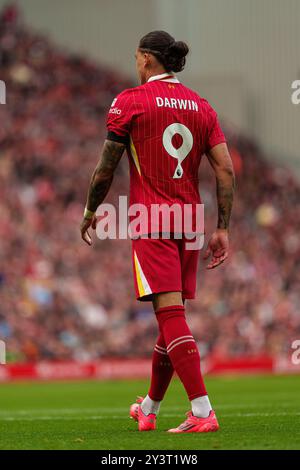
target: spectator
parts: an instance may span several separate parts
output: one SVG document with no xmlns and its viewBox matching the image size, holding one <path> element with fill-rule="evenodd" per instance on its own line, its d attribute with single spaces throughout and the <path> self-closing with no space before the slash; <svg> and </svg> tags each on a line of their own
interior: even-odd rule
<svg viewBox="0 0 300 470">
<path fill-rule="evenodd" d="M 0 106 L 0 298 L 0 337 L 6 341 L 10 360 L 33 361 L 44 359 L 70 359 L 87 360 L 105 356 L 133 356 L 151 353 L 156 335 L 155 319 L 150 305 L 135 303 L 131 274 L 131 256 L 128 242 L 121 240 L 96 241 L 92 250 L 80 242 L 78 226 L 82 214 L 88 178 L 99 153 L 99 147 L 105 136 L 105 115 L 114 95 L 133 84 L 115 72 L 59 50 L 46 39 L 25 28 L 18 20 L 17 10 L 11 9 L 0 16 L 0 51 L 1 77 L 7 85 L 7 105 Z M 298 235 L 300 226 L 300 187 L 289 170 L 273 166 L 266 161 L 254 143 L 228 129 L 227 133 L 238 175 L 238 186 L 231 231 L 232 249 L 231 260 L 211 273 L 200 267 L 198 299 L 186 306 L 195 336 L 199 339 L 204 355 L 276 354 L 287 351 L 293 339 L 300 334 L 300 243 Z M 210 233 L 215 222 L 214 182 L 208 166 L 204 164 L 201 170 L 201 192 L 206 208 L 206 232 Z M 123 159 L 108 200 L 116 202 L 118 195 L 127 193 L 127 162 Z"/>
</svg>

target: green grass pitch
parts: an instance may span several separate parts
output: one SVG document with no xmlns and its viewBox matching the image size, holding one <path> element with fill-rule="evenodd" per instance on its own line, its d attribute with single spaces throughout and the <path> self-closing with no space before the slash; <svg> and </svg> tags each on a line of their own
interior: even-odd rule
<svg viewBox="0 0 300 470">
<path fill-rule="evenodd" d="M 24 383 L 0 384 L 0 449 L 103 449 L 107 450 L 126 449 L 162 450 L 187 449 L 300 449 L 300 376 L 248 376 L 246 377 L 207 377 L 206 382 L 210 397 L 217 414 L 221 428 L 217 433 L 201 434 L 169 435 L 165 431 L 183 421 L 185 412 L 189 407 L 182 385 L 175 379 L 171 385 L 161 409 L 157 432 L 139 433 L 135 422 L 128 418 L 128 408 L 137 395 L 146 394 L 148 381 L 137 381 Z"/>
</svg>

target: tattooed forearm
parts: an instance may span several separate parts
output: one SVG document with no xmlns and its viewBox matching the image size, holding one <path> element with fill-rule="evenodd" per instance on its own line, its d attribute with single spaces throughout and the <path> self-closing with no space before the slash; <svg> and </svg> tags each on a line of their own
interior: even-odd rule
<svg viewBox="0 0 300 470">
<path fill-rule="evenodd" d="M 219 229 L 229 229 L 229 222 L 231 214 L 232 206 L 233 202 L 234 186 L 235 186 L 234 175 L 231 170 L 227 170 L 222 174 L 217 176 L 216 180 L 217 184 L 217 191 L 218 213 L 218 225 L 217 225 Z"/>
<path fill-rule="evenodd" d="M 89 187 L 86 206 L 90 211 L 95 212 L 100 204 L 103 202 L 108 192 L 112 182 L 114 172 L 125 149 L 125 145 L 114 141 L 106 140 L 103 147 L 101 157 L 93 173 Z"/>
<path fill-rule="evenodd" d="M 217 227 L 220 229 L 228 229 L 232 206 L 235 182 L 234 170 L 231 158 L 226 143 L 222 143 L 213 147 L 207 154 L 209 161 L 215 173 L 216 179 L 218 209 L 218 223 Z"/>
</svg>

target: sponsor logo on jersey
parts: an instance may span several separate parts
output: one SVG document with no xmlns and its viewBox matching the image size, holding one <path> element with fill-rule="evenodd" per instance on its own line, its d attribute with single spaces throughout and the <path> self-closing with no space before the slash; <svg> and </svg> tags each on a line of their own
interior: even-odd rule
<svg viewBox="0 0 300 470">
<path fill-rule="evenodd" d="M 116 101 L 117 103 L 117 98 L 114 98 L 111 105 L 109 112 L 111 114 L 115 114 L 120 115 L 122 111 L 119 108 L 115 107 Z"/>
<path fill-rule="evenodd" d="M 122 111 L 118 108 L 110 108 L 109 113 L 111 114 L 115 114 L 120 115 Z"/>
</svg>

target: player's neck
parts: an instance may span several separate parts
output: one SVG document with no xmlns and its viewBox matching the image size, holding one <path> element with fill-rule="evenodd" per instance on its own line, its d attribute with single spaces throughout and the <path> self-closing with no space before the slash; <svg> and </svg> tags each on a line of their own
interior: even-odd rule
<svg viewBox="0 0 300 470">
<path fill-rule="evenodd" d="M 151 77 L 164 74 L 167 73 L 165 69 L 163 68 L 155 68 L 157 69 L 153 69 L 145 74 L 145 83 L 148 82 Z"/>
</svg>

